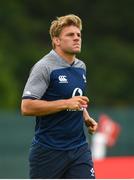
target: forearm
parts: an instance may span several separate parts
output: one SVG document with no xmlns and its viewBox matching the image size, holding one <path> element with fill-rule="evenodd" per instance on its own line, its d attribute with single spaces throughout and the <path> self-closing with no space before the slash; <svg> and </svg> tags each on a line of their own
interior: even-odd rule
<svg viewBox="0 0 134 180">
<path fill-rule="evenodd" d="M 88 101 L 89 101 L 87 97 L 85 96 L 74 96 L 74 97 L 67 99 L 52 101 L 40 100 L 24 99 L 22 100 L 21 109 L 22 114 L 28 116 L 38 116 L 47 115 L 58 112 L 68 109 L 73 110 L 80 110 L 83 106 L 87 106 Z"/>
<path fill-rule="evenodd" d="M 22 99 L 21 110 L 22 114 L 28 116 L 38 116 L 47 115 L 58 112 L 64 110 L 68 108 L 67 101 L 68 100 L 62 100 L 52 101 L 36 100 L 24 99 L 23 101 Z"/>
</svg>

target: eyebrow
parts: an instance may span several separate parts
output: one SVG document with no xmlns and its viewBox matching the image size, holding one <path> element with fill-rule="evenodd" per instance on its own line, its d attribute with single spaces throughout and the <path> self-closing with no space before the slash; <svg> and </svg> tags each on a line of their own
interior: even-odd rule
<svg viewBox="0 0 134 180">
<path fill-rule="evenodd" d="M 73 32 L 69 32 L 65 35 L 74 35 L 75 33 Z M 80 35 L 81 37 L 81 33 L 76 33 L 79 37 Z"/>
</svg>

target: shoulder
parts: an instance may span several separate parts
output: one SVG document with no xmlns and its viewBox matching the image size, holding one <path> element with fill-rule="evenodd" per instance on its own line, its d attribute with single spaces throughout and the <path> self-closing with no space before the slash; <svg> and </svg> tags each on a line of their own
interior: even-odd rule
<svg viewBox="0 0 134 180">
<path fill-rule="evenodd" d="M 39 72 L 50 71 L 51 70 L 55 63 L 56 62 L 54 57 L 49 54 L 46 55 L 39 60 L 33 65 L 32 70 L 33 71 L 41 71 Z"/>
<path fill-rule="evenodd" d="M 47 67 L 51 65 L 52 63 L 53 65 L 54 59 L 55 58 L 49 55 L 45 55 L 45 56 L 41 58 L 41 59 L 37 61 L 33 67 Z"/>
<path fill-rule="evenodd" d="M 76 59 L 75 63 L 75 67 L 81 68 L 85 70 L 86 70 L 86 66 L 84 62 L 85 61 L 79 60 L 81 59 Z"/>
</svg>

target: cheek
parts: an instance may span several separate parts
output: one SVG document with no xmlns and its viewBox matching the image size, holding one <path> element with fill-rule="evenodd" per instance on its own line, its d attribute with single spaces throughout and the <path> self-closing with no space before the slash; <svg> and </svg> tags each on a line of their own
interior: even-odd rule
<svg viewBox="0 0 134 180">
<path fill-rule="evenodd" d="M 61 47 L 68 47 L 71 43 L 71 41 L 65 40 L 61 42 Z"/>
</svg>

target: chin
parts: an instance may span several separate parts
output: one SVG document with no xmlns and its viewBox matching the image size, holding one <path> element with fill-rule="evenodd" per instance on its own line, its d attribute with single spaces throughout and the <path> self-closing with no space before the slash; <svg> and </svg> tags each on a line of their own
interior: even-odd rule
<svg viewBox="0 0 134 180">
<path fill-rule="evenodd" d="M 82 51 L 80 50 L 75 50 L 72 52 L 76 53 L 80 53 Z"/>
<path fill-rule="evenodd" d="M 82 51 L 79 49 L 73 49 L 65 52 L 71 54 L 73 55 L 74 54 L 80 53 Z"/>
<path fill-rule="evenodd" d="M 75 48 L 77 49 L 72 49 L 72 52 L 76 53 L 80 53 L 81 51 L 81 49 L 79 48 Z"/>
</svg>

